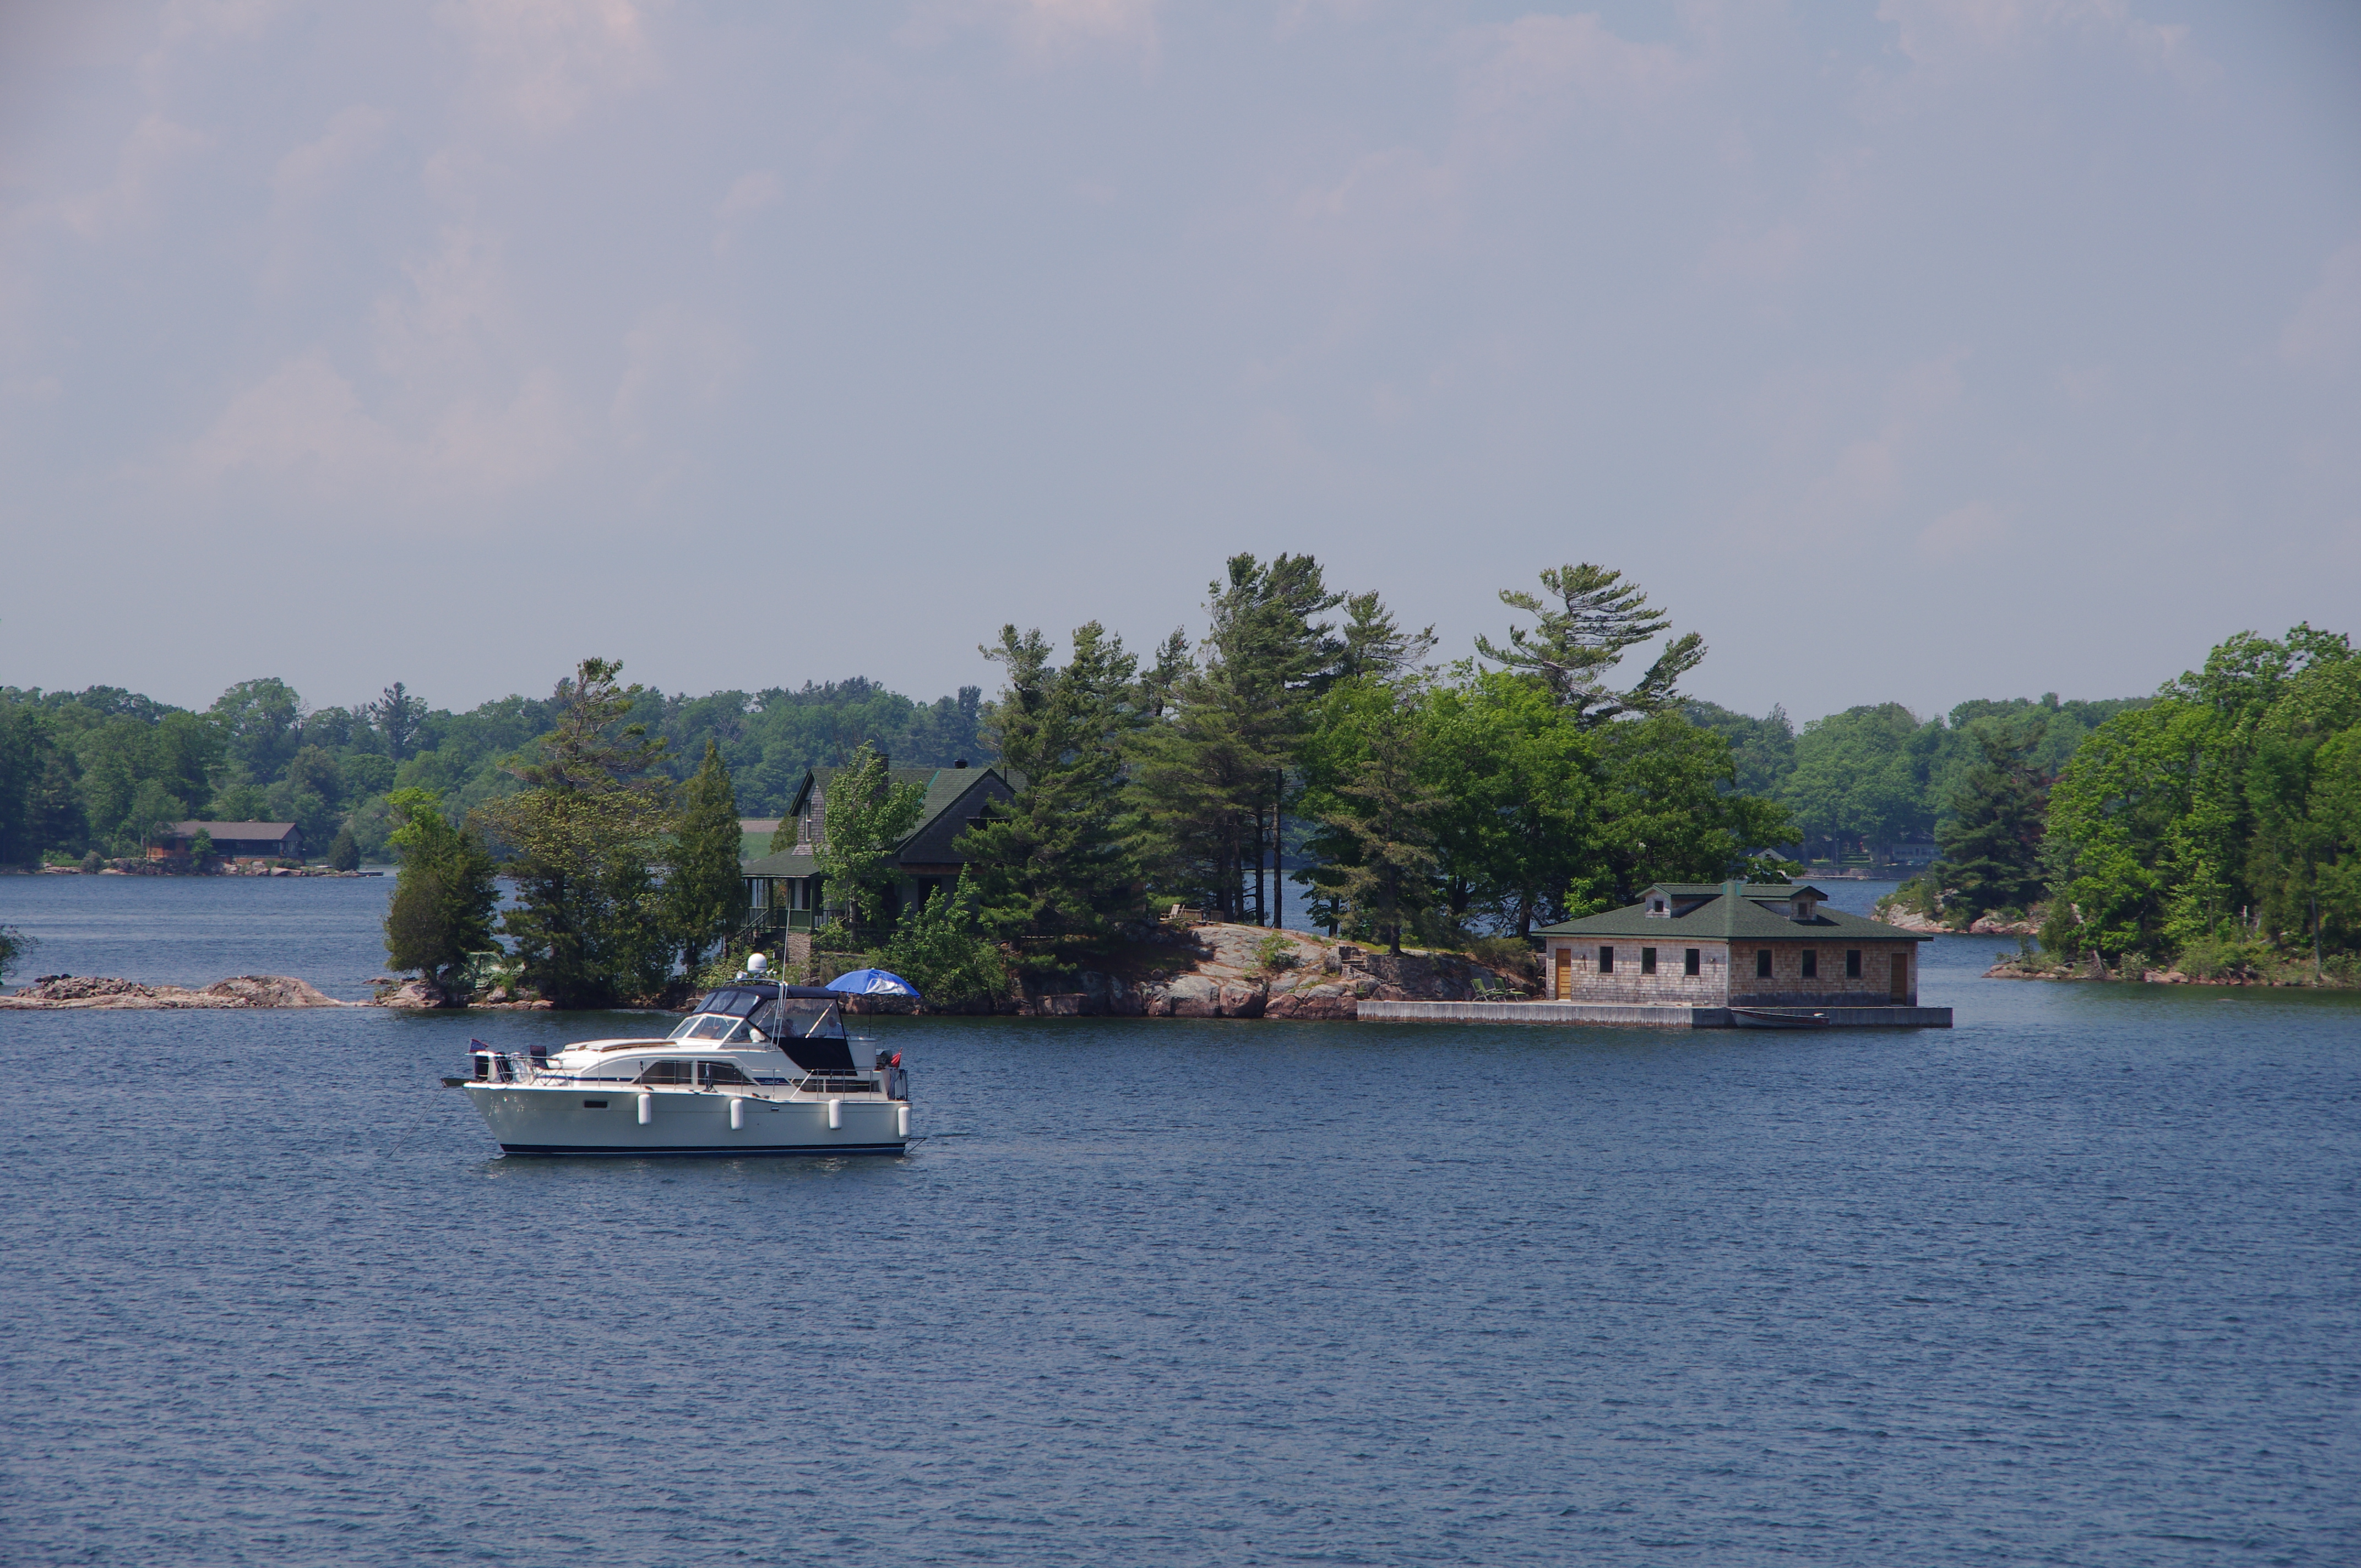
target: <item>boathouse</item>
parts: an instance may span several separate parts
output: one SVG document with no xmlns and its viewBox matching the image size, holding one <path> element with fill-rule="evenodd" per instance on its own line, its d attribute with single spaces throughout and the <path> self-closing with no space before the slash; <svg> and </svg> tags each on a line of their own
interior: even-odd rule
<svg viewBox="0 0 2361 1568">
<path fill-rule="evenodd" d="M 1548 997 L 1560 1002 L 1718 1008 L 1916 1007 L 1918 944 L 1932 938 L 1825 907 L 1826 894 L 1812 885 L 1730 882 L 1715 884 L 1660 883 L 1649 888 L 1637 905 L 1541 928 Z"/>
<path fill-rule="evenodd" d="M 1012 800 L 1024 780 L 1001 767 L 973 768 L 962 761 L 949 768 L 888 768 L 892 783 L 915 784 L 924 792 L 918 823 L 887 858 L 897 874 L 881 910 L 863 917 L 889 927 L 905 905 L 915 904 L 955 883 L 966 860 L 952 845 L 959 835 L 980 821 L 993 803 Z M 793 822 L 796 834 L 791 847 L 741 863 L 750 916 L 763 928 L 794 932 L 810 930 L 829 905 L 816 853 L 825 839 L 828 788 L 841 769 L 827 767 L 807 770 L 779 825 Z"/>
<path fill-rule="evenodd" d="M 293 822 L 230 822 L 189 820 L 174 823 L 163 843 L 150 849 L 151 859 L 170 853 L 187 853 L 200 831 L 209 836 L 214 854 L 227 860 L 284 859 L 300 861 L 302 857 L 302 837 L 299 827 Z"/>
</svg>

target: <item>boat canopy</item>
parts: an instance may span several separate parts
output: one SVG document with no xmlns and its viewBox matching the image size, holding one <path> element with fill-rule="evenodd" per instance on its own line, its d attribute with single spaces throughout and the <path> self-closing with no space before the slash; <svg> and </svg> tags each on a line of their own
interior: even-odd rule
<svg viewBox="0 0 2361 1568">
<path fill-rule="evenodd" d="M 698 1003 L 695 1012 L 750 1020 L 807 1074 L 851 1075 L 855 1069 L 838 1006 L 840 996 L 825 989 L 746 981 L 716 990 Z"/>
</svg>

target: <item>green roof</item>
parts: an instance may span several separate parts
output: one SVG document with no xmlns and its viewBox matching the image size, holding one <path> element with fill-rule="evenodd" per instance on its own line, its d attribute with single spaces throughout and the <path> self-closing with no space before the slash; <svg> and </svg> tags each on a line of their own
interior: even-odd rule
<svg viewBox="0 0 2361 1568">
<path fill-rule="evenodd" d="M 1536 936 L 1677 938 L 1686 936 L 1733 941 L 1861 938 L 1894 940 L 1930 940 L 1932 937 L 1825 907 L 1826 894 L 1808 883 L 1740 883 L 1733 882 L 1718 884 L 1661 883 L 1649 887 L 1640 904 L 1540 928 Z M 1809 894 L 1818 905 L 1810 919 L 1798 921 L 1784 911 L 1763 908 L 1764 901 L 1785 905 L 1799 893 Z M 1664 894 L 1672 913 L 1651 916 L 1648 904 L 1656 894 Z"/>
<path fill-rule="evenodd" d="M 889 780 L 895 784 L 917 784 L 923 792 L 919 819 L 903 841 L 904 847 L 926 834 L 944 813 L 972 792 L 986 774 L 996 774 L 1012 788 L 1022 789 L 1026 777 L 1000 766 L 982 768 L 888 768 Z M 809 845 L 799 844 L 787 850 L 741 862 L 741 875 L 759 877 L 805 877 L 818 874 L 818 868 Z M 793 804 L 802 806 L 806 792 L 817 784 L 821 790 L 840 769 L 833 766 L 810 770 Z"/>
</svg>

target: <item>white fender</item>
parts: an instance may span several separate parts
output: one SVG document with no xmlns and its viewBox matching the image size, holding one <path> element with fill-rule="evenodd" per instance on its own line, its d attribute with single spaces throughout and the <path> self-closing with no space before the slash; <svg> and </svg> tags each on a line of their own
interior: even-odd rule
<svg viewBox="0 0 2361 1568">
<path fill-rule="evenodd" d="M 897 1136 L 906 1139 L 909 1136 L 910 1108 L 906 1102 L 896 1106 L 897 1121 Z"/>
<path fill-rule="evenodd" d="M 642 1092 L 637 1097 L 637 1120 L 640 1124 L 646 1125 L 652 1124 L 653 1097 L 651 1093 Z"/>
<path fill-rule="evenodd" d="M 730 1126 L 733 1130 L 741 1130 L 745 1123 L 745 1102 L 741 1097 L 732 1096 L 730 1102 L 729 1116 Z"/>
<path fill-rule="evenodd" d="M 828 1126 L 832 1130 L 840 1128 L 842 1124 L 841 1100 L 830 1099 L 828 1102 Z"/>
</svg>

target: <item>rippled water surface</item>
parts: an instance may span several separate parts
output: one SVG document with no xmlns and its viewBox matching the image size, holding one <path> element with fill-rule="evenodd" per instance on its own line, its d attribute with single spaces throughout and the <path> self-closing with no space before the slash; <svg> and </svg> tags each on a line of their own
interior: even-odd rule
<svg viewBox="0 0 2361 1568">
<path fill-rule="evenodd" d="M 2348 998 L 1981 981 L 1993 939 L 1937 943 L 1922 998 L 1960 1010 L 1951 1032 L 1707 1033 L 1154 1021 L 868 1020 L 913 1062 L 923 1146 L 904 1160 L 628 1163 L 500 1158 L 461 1095 L 436 1087 L 474 1035 L 508 1044 L 609 1031 L 613 1018 L 331 1013 L 0 1013 L 7 1241 L 0 1284 L 0 1558 L 11 1563 L 2343 1563 L 2361 1559 L 2360 1010 Z M 292 972 L 349 997 L 373 974 L 387 882 L 165 883 L 59 878 L 0 880 L 0 918 L 45 940 L 32 968 L 203 984 L 234 971 Z"/>
</svg>

